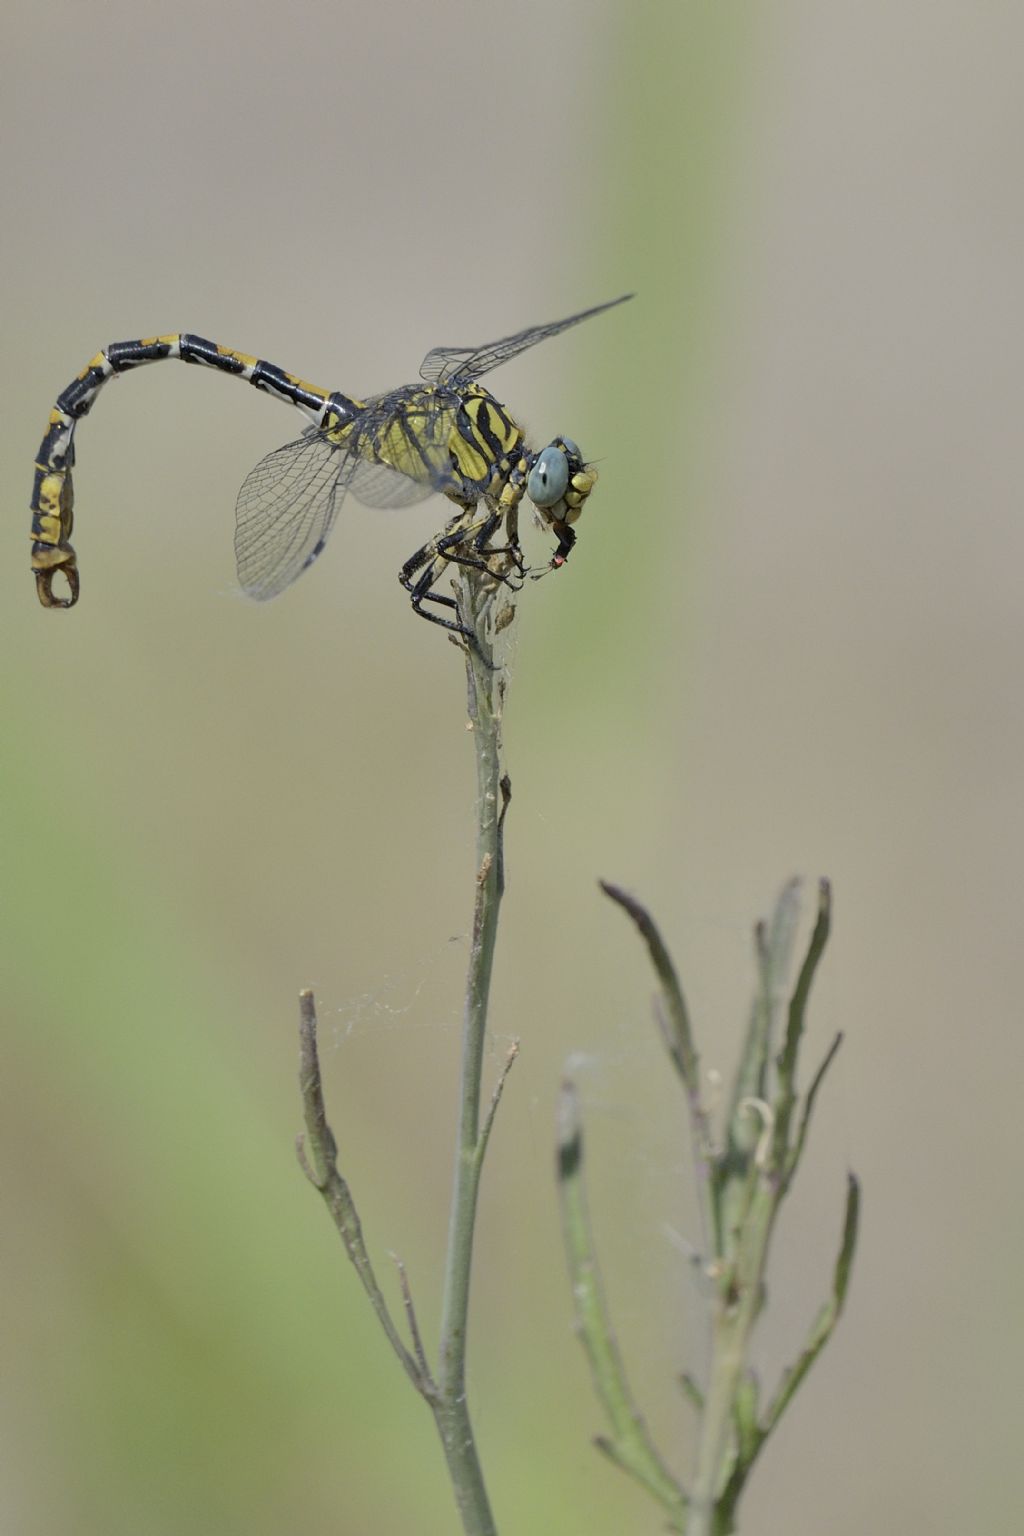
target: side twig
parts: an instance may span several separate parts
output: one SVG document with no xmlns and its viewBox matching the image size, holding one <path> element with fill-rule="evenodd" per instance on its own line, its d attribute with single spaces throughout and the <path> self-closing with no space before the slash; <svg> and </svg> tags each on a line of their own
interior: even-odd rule
<svg viewBox="0 0 1024 1536">
<path fill-rule="evenodd" d="M 664 1464 L 652 1440 L 644 1420 L 633 1401 L 605 1303 L 593 1247 L 584 1184 L 584 1143 L 576 1088 L 568 1080 L 562 1084 L 558 1110 L 557 1171 L 560 1202 L 577 1331 L 587 1355 L 596 1392 L 612 1428 L 612 1437 L 598 1436 L 594 1443 L 605 1455 L 630 1474 L 655 1497 L 669 1516 L 669 1529 L 681 1532 L 685 1529 L 686 1494 Z"/>
<path fill-rule="evenodd" d="M 336 1141 L 326 1118 L 317 1042 L 317 1019 L 313 992 L 305 989 L 300 995 L 300 1088 L 304 1109 L 306 1133 L 297 1137 L 296 1148 L 300 1163 L 307 1177 L 322 1196 L 349 1257 L 353 1264 L 391 1346 L 417 1390 L 429 1400 L 433 1394 L 433 1384 L 403 1344 L 378 1283 L 363 1238 L 361 1223 L 347 1183 L 338 1170 Z"/>
</svg>

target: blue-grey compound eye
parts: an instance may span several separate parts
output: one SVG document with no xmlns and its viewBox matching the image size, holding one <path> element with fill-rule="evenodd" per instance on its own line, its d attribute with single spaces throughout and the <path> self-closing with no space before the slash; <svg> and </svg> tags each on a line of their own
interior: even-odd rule
<svg viewBox="0 0 1024 1536">
<path fill-rule="evenodd" d="M 563 436 L 560 440 L 565 450 L 569 456 L 579 460 L 582 464 L 582 456 L 576 443 L 572 440 Z"/>
<path fill-rule="evenodd" d="M 527 479 L 527 493 L 531 501 L 538 507 L 551 507 L 562 499 L 568 487 L 568 465 L 565 453 L 560 447 L 551 444 L 540 453 Z"/>
</svg>

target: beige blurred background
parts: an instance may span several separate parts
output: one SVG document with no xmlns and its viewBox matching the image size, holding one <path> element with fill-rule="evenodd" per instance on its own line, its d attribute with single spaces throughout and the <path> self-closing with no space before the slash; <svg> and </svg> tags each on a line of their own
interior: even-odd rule
<svg viewBox="0 0 1024 1536">
<path fill-rule="evenodd" d="M 0 975 L 5 1022 L 2 1527 L 13 1534 L 448 1536 L 457 1526 L 431 1424 L 375 1329 L 324 1214 L 295 1167 L 295 993 L 317 986 L 334 1123 L 375 1255 L 403 1254 L 434 1338 L 451 1147 L 461 978 L 470 910 L 472 774 L 460 662 L 441 635 L 412 619 L 394 573 L 444 509 L 375 514 L 350 503 L 321 563 L 275 605 L 248 605 L 233 594 L 232 511 L 244 473 L 300 424 L 284 407 L 203 369 L 153 368 L 109 386 L 78 436 L 79 609 L 41 612 L 27 565 L 31 461 L 55 395 L 107 341 L 188 328 L 356 394 L 410 381 L 429 346 L 483 341 L 636 288 L 635 302 L 529 354 L 492 381 L 539 442 L 564 430 L 601 462 L 601 483 L 568 570 L 524 593 L 506 740 L 515 796 L 508 828 L 509 891 L 494 990 L 492 1076 L 513 1034 L 523 1043 L 489 1155 L 473 1311 L 472 1400 L 501 1533 L 656 1532 L 658 1513 L 589 1447 L 602 1425 L 572 1328 L 550 1173 L 554 1092 L 572 1054 L 587 1109 L 594 1212 L 610 1294 L 635 1385 L 670 1461 L 687 1471 L 694 1429 L 672 1375 L 705 1362 L 699 1310 L 675 1234 L 694 1235 L 680 1106 L 648 1017 L 649 980 L 635 936 L 594 887 L 606 875 L 646 897 L 676 950 L 709 1066 L 730 1069 L 751 986 L 750 927 L 792 871 L 834 879 L 837 927 L 812 1004 L 808 1072 L 839 1028 L 847 1039 L 820 1104 L 808 1167 L 779 1232 L 759 1361 L 769 1377 L 794 1353 L 828 1286 L 848 1166 L 865 1184 L 863 1237 L 847 1317 L 751 1481 L 742 1530 L 765 1535 L 1011 1529 L 1019 1495 L 1022 1240 L 1020 1144 L 1024 529 L 1020 515 L 1022 14 L 1015 5 L 487 3 L 10 3 L 0 66 L 4 284 Z"/>
</svg>

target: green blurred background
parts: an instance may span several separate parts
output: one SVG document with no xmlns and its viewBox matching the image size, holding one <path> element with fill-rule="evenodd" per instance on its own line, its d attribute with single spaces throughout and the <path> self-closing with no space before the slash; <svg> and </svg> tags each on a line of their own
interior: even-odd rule
<svg viewBox="0 0 1024 1536">
<path fill-rule="evenodd" d="M 569 569 L 524 593 L 506 738 L 515 798 L 508 829 L 509 888 L 495 987 L 492 1076 L 514 1034 L 524 1045 L 491 1143 L 474 1298 L 471 1391 L 502 1536 L 657 1531 L 658 1513 L 588 1446 L 601 1423 L 571 1326 L 550 1168 L 555 1087 L 572 1054 L 587 1108 L 594 1214 L 622 1345 L 668 1459 L 687 1469 L 693 1429 L 672 1373 L 704 1362 L 700 1317 L 678 1238 L 693 1236 L 681 1108 L 648 1017 L 649 980 L 636 937 L 594 888 L 600 874 L 642 893 L 675 946 L 709 1066 L 730 1069 L 751 986 L 750 925 L 794 870 L 835 880 L 837 932 L 813 1000 L 810 1053 L 848 1032 L 820 1109 L 808 1168 L 781 1229 L 759 1359 L 769 1374 L 793 1354 L 828 1285 L 847 1165 L 865 1181 L 864 1233 L 847 1318 L 753 1478 L 744 1530 L 779 1534 L 1006 1529 L 1016 1472 L 1022 1354 L 1019 1112 L 1024 589 L 1019 504 L 1022 12 L 1008 5 L 486 3 L 8 3 L 1 72 L 4 273 L 0 1002 L 4 1012 L 3 1529 L 13 1534 L 449 1536 L 457 1525 L 431 1423 L 378 1334 L 322 1210 L 296 1169 L 295 993 L 317 986 L 333 1115 L 374 1255 L 401 1252 L 434 1338 L 450 1163 L 461 981 L 470 913 L 472 772 L 459 657 L 409 611 L 394 572 L 439 520 L 439 504 L 389 515 L 349 504 L 323 561 L 275 605 L 247 605 L 233 594 L 232 512 L 237 486 L 256 459 L 297 431 L 285 407 L 202 369 L 153 368 L 110 386 L 80 433 L 77 483 L 83 599 L 74 614 L 43 614 L 27 567 L 31 461 L 55 395 L 107 341 L 188 328 L 357 394 L 409 381 L 429 346 L 480 342 L 636 288 L 635 302 L 529 354 L 492 381 L 539 442 L 568 431 L 602 467 Z"/>
</svg>

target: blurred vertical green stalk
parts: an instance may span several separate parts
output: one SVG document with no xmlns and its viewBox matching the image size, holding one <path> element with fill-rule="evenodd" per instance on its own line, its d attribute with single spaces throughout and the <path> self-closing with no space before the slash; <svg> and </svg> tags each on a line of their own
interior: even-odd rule
<svg viewBox="0 0 1024 1536">
<path fill-rule="evenodd" d="M 647 695 L 635 686 L 638 672 L 668 677 L 673 708 L 684 708 L 689 683 L 677 614 L 698 616 L 708 600 L 706 574 L 697 555 L 707 541 L 704 526 L 716 504 L 706 479 L 728 431 L 722 422 L 720 358 L 746 300 L 738 284 L 737 250 L 742 244 L 743 148 L 753 142 L 751 119 L 766 89 L 760 37 L 771 30 L 761 7 L 721 5 L 720 0 L 684 0 L 678 4 L 639 0 L 635 5 L 609 8 L 602 46 L 609 62 L 593 92 L 588 136 L 601 177 L 596 192 L 602 216 L 586 226 L 585 259 L 643 297 L 631 319 L 629 354 L 588 374 L 593 440 L 616 445 L 608 463 L 607 506 L 617 492 L 621 503 L 606 539 L 587 541 L 587 579 L 559 592 L 559 620 L 575 639 L 546 680 L 561 712 L 568 697 L 588 698 L 597 647 L 604 708 L 577 711 L 576 731 L 594 734 L 591 750 L 603 750 L 602 725 L 609 719 L 641 722 Z M 678 797 L 666 779 L 664 794 L 670 803 Z M 648 830 L 638 808 L 638 834 Z"/>
<path fill-rule="evenodd" d="M 349 1187 L 337 1167 L 337 1145 L 327 1120 L 317 1051 L 315 1006 L 311 992 L 302 993 L 300 1013 L 300 1081 L 307 1131 L 297 1144 L 302 1167 L 323 1198 L 383 1329 L 408 1376 L 431 1408 L 442 1444 L 465 1536 L 495 1536 L 496 1529 L 484 1482 L 466 1392 L 466 1364 L 471 1273 L 479 1183 L 494 1116 L 518 1046 L 511 1048 L 485 1113 L 481 1115 L 482 1068 L 492 967 L 503 888 L 503 825 L 511 788 L 501 764 L 501 729 L 507 674 L 495 659 L 496 640 L 514 615 L 507 593 L 483 572 L 460 566 L 456 579 L 461 617 L 477 636 L 476 645 L 465 646 L 469 721 L 476 755 L 477 811 L 474 917 L 465 996 L 457 1135 L 443 1290 L 439 1351 L 436 1370 L 428 1363 L 407 1277 L 400 1263 L 399 1274 L 411 1350 L 404 1341 L 378 1284 Z"/>
<path fill-rule="evenodd" d="M 859 1185 L 849 1174 L 842 1236 L 829 1299 L 821 1308 L 800 1354 L 764 1408 L 759 1401 L 759 1383 L 749 1365 L 751 1335 L 765 1302 L 764 1278 L 775 1220 L 803 1154 L 817 1093 L 842 1039 L 837 1035 L 800 1101 L 795 1075 L 811 985 L 829 934 L 831 906 L 829 885 L 822 881 L 814 932 L 792 993 L 786 996 L 800 901 L 795 881 L 783 890 L 771 920 L 755 929 L 758 981 L 745 1044 L 736 1073 L 722 1143 L 716 1144 L 703 1102 L 698 1054 L 685 1000 L 672 959 L 650 914 L 633 896 L 607 883 L 604 892 L 631 916 L 646 944 L 659 983 L 654 1012 L 671 1062 L 684 1088 L 705 1247 L 701 1255 L 711 1348 L 706 1391 L 687 1374 L 680 1379 L 699 1419 L 695 1468 L 688 1487 L 668 1470 L 632 1397 L 601 1288 L 584 1190 L 584 1143 L 576 1090 L 570 1081 L 563 1085 L 557 1130 L 558 1172 L 567 1254 L 579 1332 L 612 1434 L 598 1439 L 597 1446 L 659 1501 L 673 1530 L 689 1536 L 728 1536 L 735 1530 L 738 1501 L 762 1447 L 834 1329 L 844 1306 L 855 1248 L 859 1213 Z"/>
</svg>

